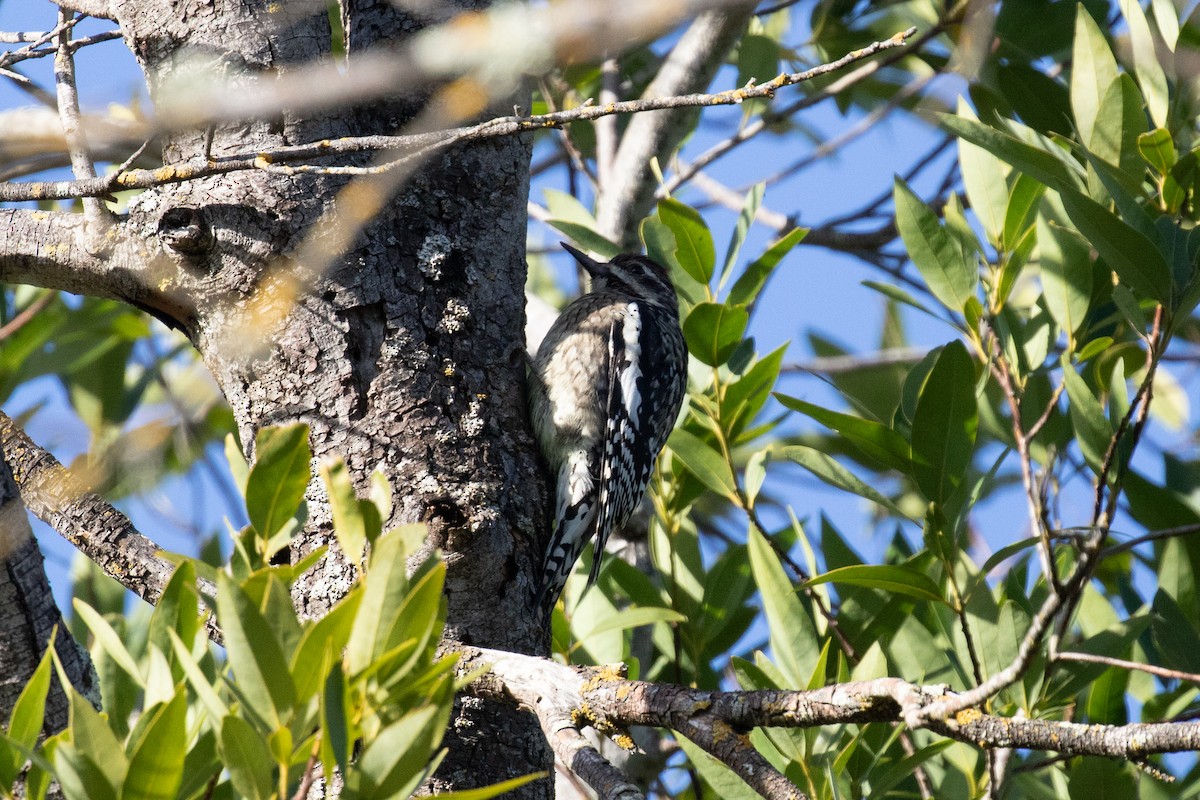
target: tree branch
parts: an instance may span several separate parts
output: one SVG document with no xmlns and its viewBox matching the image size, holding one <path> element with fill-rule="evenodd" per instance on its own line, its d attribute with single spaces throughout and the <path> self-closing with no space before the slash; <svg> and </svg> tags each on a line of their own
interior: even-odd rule
<svg viewBox="0 0 1200 800">
<path fill-rule="evenodd" d="M 650 98 L 613 103 L 602 107 L 588 104 L 569 110 L 542 115 L 498 117 L 475 125 L 433 132 L 391 136 L 352 137 L 209 158 L 197 158 L 153 170 L 126 170 L 107 177 L 79 181 L 0 183 L 0 201 L 42 200 L 97 196 L 119 189 L 141 189 L 245 170 L 287 171 L 287 164 L 318 160 L 338 155 L 371 151 L 397 151 L 403 155 L 381 167 L 323 167 L 307 164 L 289 169 L 373 175 L 383 169 L 393 169 L 457 144 L 527 132 L 557 128 L 571 122 L 592 120 L 614 114 L 637 114 L 648 111 L 740 104 L 748 99 L 771 97 L 780 88 L 807 82 L 884 51 L 902 47 L 916 31 L 911 29 L 847 54 L 836 61 L 801 72 L 780 75 L 767 83 L 711 94 L 693 94 Z M 889 228 L 885 242 L 896 236 Z"/>
<path fill-rule="evenodd" d="M 628 125 L 609 169 L 601 172 L 603 179 L 597 199 L 596 217 L 599 231 L 616 241 L 624 239 L 629 219 L 640 219 L 647 204 L 653 200 L 653 187 L 648 185 L 647 176 L 651 159 L 656 158 L 663 163 L 688 131 L 682 123 L 686 109 L 677 109 L 666 113 L 637 115 Z M 736 10 L 707 12 L 696 19 L 672 49 L 653 80 L 643 93 L 643 99 L 678 95 L 696 91 L 708 85 L 752 13 L 752 4 Z"/>
<path fill-rule="evenodd" d="M 487 665 L 491 669 L 468 686 L 467 691 L 481 696 L 518 702 L 575 729 L 585 724 L 610 735 L 630 725 L 647 725 L 677 730 L 726 763 L 765 797 L 801 796 L 789 782 L 786 789 L 748 771 L 757 768 L 737 741 L 744 731 L 757 727 L 803 728 L 876 722 L 917 724 L 943 736 L 989 750 L 1020 748 L 1138 760 L 1152 754 L 1200 749 L 1200 721 L 1089 725 L 1054 720 L 1001 717 L 966 708 L 945 719 L 922 720 L 924 710 L 940 702 L 953 702 L 965 695 L 938 686 L 924 687 L 894 677 L 837 684 L 814 690 L 707 691 L 674 685 L 625 680 L 619 667 L 570 667 L 546 659 L 500 651 L 462 647 L 459 669 L 465 674 Z"/>
<path fill-rule="evenodd" d="M 70 46 L 70 29 L 75 19 L 75 12 L 60 8 L 54 71 L 56 85 L 58 110 L 74 176 L 79 180 L 95 179 L 97 175 L 82 122 L 75 76 L 74 58 Z M 104 205 L 102 200 L 96 197 L 85 197 L 82 202 L 92 240 L 90 244 L 97 243 L 104 228 L 113 221 L 111 214 Z"/>
<path fill-rule="evenodd" d="M 86 487 L 51 454 L 32 441 L 6 413 L 0 411 L 0 444 L 28 508 L 102 568 L 108 574 L 136 595 L 153 605 L 160 598 L 175 566 L 158 555 L 159 546 L 136 530 L 127 517 Z"/>
</svg>

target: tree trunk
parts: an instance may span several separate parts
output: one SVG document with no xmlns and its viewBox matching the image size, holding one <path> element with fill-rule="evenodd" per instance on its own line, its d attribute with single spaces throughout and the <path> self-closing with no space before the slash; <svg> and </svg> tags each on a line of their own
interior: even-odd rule
<svg viewBox="0 0 1200 800">
<path fill-rule="evenodd" d="M 265 424 L 298 421 L 309 423 L 314 459 L 343 455 L 360 489 L 376 468 L 388 477 L 396 499 L 390 524 L 419 521 L 429 525 L 429 544 L 447 554 L 448 636 L 465 643 L 530 653 L 546 653 L 546 635 L 533 625 L 528 605 L 545 535 L 545 479 L 529 433 L 524 400 L 523 299 L 529 139 L 510 137 L 447 150 L 415 170 L 392 199 L 370 217 L 382 181 L 355 183 L 337 175 L 261 171 L 236 173 L 154 189 L 136 197 L 109 257 L 134 273 L 141 288 L 134 300 L 185 331 L 199 350 L 234 411 L 244 449 L 251 458 L 255 431 Z M 232 85 L 258 89 L 303 63 L 332 62 L 333 35 L 323 5 L 121 0 L 114 9 L 130 47 L 143 67 L 156 105 L 183 90 L 198 65 Z M 438 790 L 464 789 L 550 767 L 549 751 L 533 716 L 489 701 L 463 700 L 448 735 L 449 754 L 431 785 Z M 345 136 L 396 132 L 423 106 L 424 96 L 410 93 L 402 99 L 335 113 L 255 119 L 168 134 L 164 144 L 165 163 Z M 385 1 L 347 0 L 341 9 L 346 43 L 352 54 L 399 38 L 421 27 Z M 297 585 L 296 600 L 303 613 L 320 616 L 347 590 L 354 572 L 337 554 L 330 554 Z M 332 542 L 328 502 L 318 480 L 307 490 L 309 520 L 292 547 L 297 555 Z M 548 780 L 521 793 L 523 797 L 550 797 Z M 346 227 L 362 216 L 361 231 Z"/>
<path fill-rule="evenodd" d="M 76 690 L 98 706 L 100 700 L 98 680 L 88 653 L 74 639 L 66 628 L 49 586 L 40 549 L 32 534 L 25 509 L 8 463 L 0 450 L 0 640 L 4 646 L 0 648 L 0 719 L 9 720 L 18 697 L 39 664 L 53 632 L 57 652 L 69 679 Z M 65 728 L 68 721 L 68 708 L 66 696 L 55 677 L 46 701 L 43 734 L 50 735 Z"/>
</svg>

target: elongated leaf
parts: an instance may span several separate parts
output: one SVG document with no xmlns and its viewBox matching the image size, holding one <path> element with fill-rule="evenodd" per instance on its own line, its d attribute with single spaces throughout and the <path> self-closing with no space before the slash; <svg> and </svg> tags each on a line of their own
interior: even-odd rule
<svg viewBox="0 0 1200 800">
<path fill-rule="evenodd" d="M 1075 30 L 1070 87 L 1071 104 L 1081 141 L 1088 144 L 1092 139 L 1092 133 L 1102 100 L 1118 73 L 1116 60 L 1100 27 L 1083 4 L 1076 6 Z"/>
<path fill-rule="evenodd" d="M 239 717 L 230 715 L 224 718 L 220 727 L 219 748 L 222 761 L 228 771 L 234 787 L 241 796 L 250 800 L 267 800 L 273 796 L 273 760 L 269 749 L 261 734 L 247 721 Z"/>
<path fill-rule="evenodd" d="M 595 253 L 603 259 L 610 259 L 622 251 L 621 247 L 608 239 L 589 226 L 566 220 L 558 219 L 551 219 L 546 222 L 580 245 L 583 250 Z"/>
<path fill-rule="evenodd" d="M 1117 0 L 1128 26 L 1135 73 L 1150 116 L 1156 127 L 1167 127 L 1169 102 L 1167 81 L 1156 52 L 1155 42 L 1143 9 L 1137 0 Z"/>
<path fill-rule="evenodd" d="M 448 792 L 437 795 L 444 800 L 486 800 L 503 795 L 529 783 L 546 777 L 547 773 L 543 772 L 538 772 L 511 779 L 475 789 Z"/>
<path fill-rule="evenodd" d="M 374 659 L 385 651 L 389 633 L 397 612 L 403 603 L 409 590 L 405 559 L 406 546 L 403 537 L 393 533 L 379 539 L 373 549 L 363 588 L 362 600 L 354 620 L 346 650 L 347 669 L 352 678 L 368 667 Z"/>
<path fill-rule="evenodd" d="M 351 629 L 362 600 L 362 589 L 357 587 L 341 599 L 330 612 L 305 630 L 299 643 L 293 652 L 290 664 L 290 668 L 295 684 L 298 701 L 304 703 L 315 694 L 320 687 L 322 676 L 312 669 L 312 665 L 319 662 L 326 650 L 341 654 L 349 641 Z"/>
<path fill-rule="evenodd" d="M 1080 329 L 1090 308 L 1093 284 L 1093 268 L 1088 245 L 1076 234 L 1055 224 L 1044 217 L 1039 217 L 1038 236 L 1042 272 L 1041 277 L 1047 307 L 1057 323 L 1067 333 L 1073 350 L 1075 332 Z"/>
<path fill-rule="evenodd" d="M 442 736 L 444 726 L 440 722 L 444 710 L 436 706 L 427 706 L 410 712 L 394 723 L 383 729 L 365 749 L 359 758 L 356 772 L 362 776 L 362 786 L 355 795 L 364 799 L 376 798 L 407 797 L 420 780 L 425 767 Z"/>
<path fill-rule="evenodd" d="M 967 197 L 973 210 L 991 241 L 995 243 L 1001 242 L 1008 202 L 1008 192 L 1006 180 L 1007 165 L 986 150 L 965 140 L 958 141 L 960 168 Z M 964 98 L 959 98 L 958 115 L 973 119 L 975 118 Z"/>
<path fill-rule="evenodd" d="M 123 800 L 168 800 L 175 797 L 182 779 L 185 757 L 187 750 L 182 744 L 187 741 L 187 693 L 180 689 L 171 701 L 156 708 L 137 745 L 131 754 L 129 767 L 122 791 Z"/>
<path fill-rule="evenodd" d="M 351 563 L 356 565 L 361 562 L 368 539 L 366 522 L 356 493 L 344 460 L 340 458 L 323 460 L 319 466 L 319 472 L 328 493 L 334 525 L 334 532 L 339 544 Z"/>
<path fill-rule="evenodd" d="M 912 424 L 912 446 L 913 476 L 928 499 L 940 503 L 945 501 L 962 480 L 970 464 L 978 423 L 974 363 L 963 344 L 957 340 L 944 347 L 928 377 L 917 401 Z"/>
<path fill-rule="evenodd" d="M 1004 249 L 1010 251 L 1016 248 L 1032 222 L 1039 200 L 1046 190 L 1044 185 L 1028 175 L 1021 173 L 1016 177 L 1009 195 L 1002 240 Z"/>
<path fill-rule="evenodd" d="M 1064 354 L 1062 361 L 1063 365 L 1063 381 L 1069 401 L 1069 411 L 1072 424 L 1075 430 L 1079 447 L 1090 467 L 1098 474 L 1101 470 L 1105 455 L 1112 437 L 1113 431 L 1100 403 L 1084 381 L 1075 371 L 1069 360 L 1069 356 Z"/>
<path fill-rule="evenodd" d="M 1094 247 L 1125 284 L 1147 297 L 1166 303 L 1170 299 L 1172 280 L 1171 272 L 1161 252 L 1149 239 L 1111 211 L 1083 195 L 1063 193 L 1062 201 L 1070 220 Z"/>
<path fill-rule="evenodd" d="M 189 649 L 181 640 L 174 630 L 168 630 L 177 661 L 181 666 L 189 684 L 196 694 L 199 701 L 212 719 L 217 720 L 224 718 L 229 712 L 228 708 L 206 676 L 200 666 L 193 657 Z"/>
<path fill-rule="evenodd" d="M 144 687 L 144 681 L 140 669 L 122 642 L 121 638 L 108 622 L 94 609 L 76 597 L 73 601 L 73 608 L 90 630 L 103 652 L 135 681 L 139 687 Z"/>
<path fill-rule="evenodd" d="M 723 288 L 732 273 L 742 246 L 761 205 L 765 189 L 765 183 L 760 182 L 754 186 L 747 192 L 742 209 L 738 217 L 733 234 L 730 240 L 720 277 L 719 288 Z"/>
<path fill-rule="evenodd" d="M 894 198 L 896 213 L 896 223 L 910 257 L 932 292 L 942 303 L 952 310 L 961 311 L 975 292 L 978 281 L 978 274 L 974 254 L 965 252 L 959 242 L 941 223 L 933 212 L 907 185 L 900 177 L 895 178 Z"/>
<path fill-rule="evenodd" d="M 709 489 L 730 500 L 736 500 L 737 495 L 734 477 L 727 462 L 717 450 L 689 431 L 679 428 L 670 435 L 667 445 L 689 471 L 694 475 Z"/>
<path fill-rule="evenodd" d="M 808 470 L 823 481 L 836 488 L 842 489 L 870 500 L 887 509 L 898 516 L 908 518 L 901 509 L 887 497 L 855 475 L 827 454 L 806 446 L 789 446 L 781 449 L 781 454 Z"/>
<path fill-rule="evenodd" d="M 865 453 L 886 466 L 905 474 L 910 472 L 912 465 L 909 457 L 910 445 L 901 434 L 877 422 L 822 408 L 797 398 L 775 393 L 774 395 L 784 406 L 809 416 L 821 423 L 841 433 L 851 442 Z"/>
<path fill-rule="evenodd" d="M 7 737 L 0 741 L 0 787 L 7 789 L 16 781 L 26 761 L 25 751 L 32 751 L 44 723 L 46 699 L 50 685 L 52 650 L 48 648 L 35 670 L 23 688 L 13 708 L 7 730 Z"/>
<path fill-rule="evenodd" d="M 711 234 L 701 215 L 689 206 L 670 198 L 659 201 L 658 208 L 658 216 L 673 232 L 676 244 L 676 256 L 679 263 L 688 274 L 701 284 L 707 285 L 713 277 L 715 266 L 715 252 Z"/>
<path fill-rule="evenodd" d="M 251 523 L 263 539 L 271 538 L 294 515 L 303 497 L 310 475 L 311 452 L 308 441 L 309 429 L 306 424 L 297 423 L 289 425 L 266 427 L 259 430 L 256 436 L 255 461 L 247 477 L 246 494 L 247 510 Z"/>
<path fill-rule="evenodd" d="M 720 399 L 720 410 L 721 422 L 728 435 L 735 438 L 751 422 L 765 404 L 771 389 L 778 379 L 784 354 L 787 348 L 785 344 L 759 359 L 738 379 L 725 387 L 725 391 Z"/>
<path fill-rule="evenodd" d="M 942 127 L 955 136 L 965 139 L 981 147 L 1051 188 L 1061 191 L 1080 187 L 1079 177 L 1061 158 L 1050 152 L 1020 139 L 1010 133 L 1001 131 L 976 121 L 954 115 L 942 114 L 938 118 Z"/>
<path fill-rule="evenodd" d="M 281 718 L 291 711 L 295 701 L 295 691 L 281 645 L 266 619 L 242 589 L 222 573 L 218 578 L 218 592 L 217 603 L 218 619 L 225 636 L 225 644 L 238 695 L 255 715 L 271 728 L 279 727 Z"/>
<path fill-rule="evenodd" d="M 728 303 L 747 305 L 752 304 L 779 263 L 808 233 L 808 229 L 793 228 L 782 237 L 771 244 L 761 256 L 749 264 L 730 289 Z"/>
<path fill-rule="evenodd" d="M 748 539 L 748 547 L 751 569 L 760 592 L 768 625 L 772 650 L 780 668 L 793 688 L 805 688 L 812 673 L 819 649 L 819 641 L 813 621 L 803 607 L 793 585 L 788 579 L 777 556 L 766 539 L 756 529 L 751 528 Z"/>
<path fill-rule="evenodd" d="M 686 622 L 688 617 L 678 612 L 670 609 L 658 607 L 640 607 L 621 610 L 620 614 L 614 614 L 604 619 L 598 624 L 578 636 L 580 641 L 586 641 L 591 637 L 617 630 L 625 630 L 661 622 L 668 623 Z"/>
<path fill-rule="evenodd" d="M 936 602 L 945 602 L 942 594 L 937 585 L 927 575 L 909 567 L 898 565 L 852 565 L 833 570 L 812 578 L 805 582 L 804 586 L 813 586 L 824 583 L 846 584 L 882 590 L 888 592 Z"/>
</svg>

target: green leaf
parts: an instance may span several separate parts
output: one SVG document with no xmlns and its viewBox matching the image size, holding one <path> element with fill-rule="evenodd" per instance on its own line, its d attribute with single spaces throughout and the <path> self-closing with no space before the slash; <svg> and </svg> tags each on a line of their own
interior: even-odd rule
<svg viewBox="0 0 1200 800">
<path fill-rule="evenodd" d="M 952 135 L 965 139 L 981 147 L 1051 188 L 1061 191 L 1073 189 L 1077 191 L 1080 184 L 1078 174 L 1057 155 L 1043 148 L 1026 142 L 1007 132 L 1003 132 L 973 120 L 943 113 L 938 118 L 941 125 Z M 1054 147 L 1050 143 L 1044 147 Z"/>
<path fill-rule="evenodd" d="M 863 280 L 862 285 L 875 291 L 894 301 L 907 305 L 932 317 L 937 317 L 930 309 L 902 288 L 889 284 L 868 280 Z"/>
<path fill-rule="evenodd" d="M 690 353 L 702 362 L 710 366 L 719 366 L 725 363 L 741 342 L 749 321 L 749 315 L 745 306 L 706 302 L 701 302 L 694 307 L 683 322 L 682 327 Z"/>
<path fill-rule="evenodd" d="M 299 643 L 293 652 L 289 666 L 294 682 L 299 703 L 307 702 L 320 688 L 322 676 L 312 669 L 312 665 L 318 663 L 327 649 L 340 655 L 346 647 L 362 598 L 362 590 L 357 587 L 339 601 L 330 612 L 306 628 Z"/>
<path fill-rule="evenodd" d="M 687 757 L 689 762 L 707 785 L 714 792 L 713 796 L 728 800 L 759 800 L 762 796 L 755 791 L 730 768 L 682 735 L 676 741 Z M 708 797 L 708 791 L 703 796 Z"/>
<path fill-rule="evenodd" d="M 1038 221 L 1038 236 L 1042 284 L 1048 310 L 1059 326 L 1069 337 L 1071 350 L 1075 344 L 1075 335 L 1084 323 L 1091 305 L 1094 272 L 1088 244 L 1073 231 L 1063 228 L 1043 216 Z"/>
<path fill-rule="evenodd" d="M 219 622 L 224 634 L 229 663 L 234 673 L 236 692 L 250 710 L 271 729 L 279 727 L 283 718 L 290 712 L 295 702 L 295 691 L 280 642 L 269 624 L 240 586 L 222 573 L 218 578 L 217 612 Z"/>
<path fill-rule="evenodd" d="M 405 797 L 414 790 L 424 775 L 425 767 L 442 737 L 444 726 L 441 720 L 444 710 L 436 706 L 427 706 L 410 712 L 382 730 L 366 747 L 358 759 L 357 768 L 350 775 L 362 778 L 358 781 L 347 780 L 348 788 L 357 789 L 355 795 L 363 800 Z"/>
<path fill-rule="evenodd" d="M 251 522 L 262 539 L 269 539 L 295 514 L 311 476 L 310 469 L 311 452 L 308 441 L 309 429 L 305 423 L 294 424 L 266 427 L 259 430 L 256 436 L 255 461 L 247 478 L 246 495 L 247 511 Z"/>
<path fill-rule="evenodd" d="M 1118 4 L 1128 26 L 1135 74 L 1145 100 L 1147 110 L 1156 127 L 1167 127 L 1169 102 L 1167 81 L 1158 57 L 1153 36 L 1141 5 L 1135 0 L 1119 0 Z"/>
<path fill-rule="evenodd" d="M 671 198 L 658 201 L 658 216 L 673 232 L 676 244 L 676 256 L 679 263 L 688 274 L 701 284 L 708 285 L 713 276 L 715 267 L 715 251 L 711 234 L 701 215 L 691 207 Z"/>
<path fill-rule="evenodd" d="M 710 490 L 736 503 L 737 493 L 735 480 L 728 463 L 715 448 L 694 434 L 681 428 L 677 428 L 670 435 L 667 445 L 675 456 L 680 459 L 684 466 Z"/>
<path fill-rule="evenodd" d="M 753 303 L 761 290 L 779 263 L 808 233 L 808 229 L 792 228 L 783 236 L 771 244 L 761 256 L 749 264 L 730 289 L 728 302 L 737 305 L 748 305 Z"/>
<path fill-rule="evenodd" d="M 196 586 L 196 572 L 193 562 L 185 560 L 179 563 L 155 606 L 150 623 L 149 641 L 155 644 L 165 653 L 171 652 L 171 641 L 167 633 L 168 629 L 175 631 L 188 646 L 192 645 L 200 629 L 201 621 L 199 614 L 198 592 Z"/>
<path fill-rule="evenodd" d="M 765 183 L 760 182 L 754 186 L 747 192 L 742 209 L 738 217 L 733 234 L 730 240 L 720 277 L 719 288 L 723 288 L 731 274 L 747 234 L 753 223 L 763 198 L 765 190 Z"/>
<path fill-rule="evenodd" d="M 806 587 L 827 583 L 854 585 L 936 602 L 944 603 L 943 596 L 937 585 L 927 575 L 910 567 L 899 565 L 853 565 L 835 569 L 810 579 L 802 585 Z"/>
<path fill-rule="evenodd" d="M 659 607 L 635 607 L 621 610 L 620 614 L 615 614 L 604 619 L 584 633 L 578 635 L 579 641 L 586 641 L 591 637 L 596 636 L 616 630 L 627 630 L 657 623 L 674 623 L 687 622 L 688 617 L 678 612 L 670 609 Z"/>
<path fill-rule="evenodd" d="M 806 686 L 814 668 L 819 650 L 819 640 L 813 621 L 803 608 L 793 585 L 786 575 L 778 557 L 765 537 L 752 526 L 748 538 L 748 547 L 751 569 L 760 592 L 770 634 L 771 647 L 776 660 L 792 688 L 801 688 Z"/>
<path fill-rule="evenodd" d="M 826 409 L 796 398 L 774 393 L 775 397 L 786 407 L 807 415 L 826 426 L 838 431 L 863 452 L 882 464 L 907 475 L 912 469 L 909 443 L 901 434 L 877 422 Z"/>
<path fill-rule="evenodd" d="M 1046 187 L 1035 179 L 1024 173 L 1018 173 L 1014 182 L 1008 199 L 1002 239 L 1003 248 L 1009 251 L 1014 250 L 1025 235 L 1035 213 L 1040 199 L 1043 195 Z"/>
<path fill-rule="evenodd" d="M 52 653 L 48 647 L 37 667 L 26 683 L 13 707 L 7 730 L 7 734 L 12 741 L 24 748 L 32 749 L 43 727 L 46 698 L 50 686 Z"/>
<path fill-rule="evenodd" d="M 754 418 L 764 406 L 771 390 L 779 377 L 783 356 L 787 348 L 785 344 L 759 359 L 737 380 L 725 386 L 725 390 L 720 399 L 720 421 L 729 436 L 736 438 L 741 432 Z"/>
<path fill-rule="evenodd" d="M 273 758 L 263 737 L 248 721 L 233 715 L 224 718 L 220 726 L 219 747 L 222 761 L 238 794 L 251 800 L 268 800 L 273 797 Z"/>
<path fill-rule="evenodd" d="M 1063 382 L 1068 396 L 1070 417 L 1080 449 L 1089 465 L 1097 475 L 1101 472 L 1103 461 L 1113 435 L 1113 430 L 1100 402 L 1072 366 L 1068 354 L 1062 356 Z"/>
<path fill-rule="evenodd" d="M 71 742 L 80 754 L 91 760 L 103 775 L 108 785 L 114 787 L 121 786 L 127 773 L 128 763 L 122 744 L 116 737 L 106 718 L 73 688 L 68 693 Z"/>
<path fill-rule="evenodd" d="M 215 689 L 187 647 L 180 639 L 174 630 L 168 630 L 177 661 L 181 666 L 189 684 L 206 711 L 213 720 L 219 720 L 225 717 L 229 712 L 228 708 Z"/>
<path fill-rule="evenodd" d="M 387 650 L 388 636 L 397 613 L 404 602 L 409 590 L 406 562 L 406 541 L 394 532 L 380 538 L 373 547 L 369 567 L 363 582 L 362 600 L 354 619 L 346 649 L 347 670 L 352 677 L 369 667 L 372 662 Z"/>
<path fill-rule="evenodd" d="M 241 449 L 236 437 L 231 433 L 226 435 L 224 442 L 224 450 L 234 482 L 240 494 L 245 495 L 249 466 Z"/>
<path fill-rule="evenodd" d="M 870 500 L 887 509 L 898 516 L 908 518 L 900 508 L 887 497 L 855 475 L 827 454 L 806 446 L 788 446 L 781 449 L 782 455 L 808 470 L 823 481 L 836 488 L 842 489 Z"/>
<path fill-rule="evenodd" d="M 1137 136 L 1137 146 L 1139 154 L 1160 176 L 1168 176 L 1177 162 L 1177 156 L 1172 138 L 1169 131 L 1163 128 L 1158 128 Z"/>
<path fill-rule="evenodd" d="M 978 276 L 974 254 L 964 252 L 959 240 L 938 219 L 932 210 L 897 176 L 895 180 L 894 199 L 896 210 L 896 223 L 908 254 L 936 298 L 952 311 L 961 311 L 969 298 L 974 297 Z"/>
<path fill-rule="evenodd" d="M 978 421 L 975 388 L 976 375 L 973 360 L 962 343 L 956 340 L 944 347 L 938 357 L 917 400 L 912 426 L 912 446 L 913 476 L 928 500 L 943 503 L 960 483 L 969 467 L 974 446 Z"/>
<path fill-rule="evenodd" d="M 326 663 L 333 662 L 325 672 L 324 686 L 320 698 L 321 736 L 321 759 L 327 773 L 332 774 L 334 765 L 345 775 L 350 759 L 352 742 L 347 715 L 346 698 L 347 691 L 346 678 L 339 661 L 333 660 L 333 650 L 329 649 L 323 657 Z"/>
<path fill-rule="evenodd" d="M 1135 190 L 1142 178 L 1144 169 L 1137 151 L 1137 139 L 1146 129 L 1145 117 L 1140 97 L 1132 80 L 1128 75 L 1120 75 L 1111 84 L 1103 98 L 1091 139 L 1085 143 L 1093 156 L 1116 168 L 1119 177 Z M 1103 197 L 1098 177 L 1089 176 L 1089 190 L 1094 198 Z"/>
<path fill-rule="evenodd" d="M 538 772 L 511 779 L 480 788 L 442 793 L 437 795 L 445 800 L 485 800 L 505 794 L 534 781 L 539 780 L 547 776 L 546 772 Z"/>
<path fill-rule="evenodd" d="M 1073 49 L 1070 88 L 1071 105 L 1081 141 L 1089 144 L 1103 98 L 1118 74 L 1117 62 L 1110 49 L 1103 31 L 1082 3 L 1076 6 L 1075 32 Z"/>
<path fill-rule="evenodd" d="M 144 681 L 139 667 L 122 642 L 121 638 L 106 620 L 94 609 L 78 598 L 74 598 L 73 605 L 75 612 L 88 627 L 102 651 L 135 681 L 139 687 L 144 687 Z"/>
<path fill-rule="evenodd" d="M 187 747 L 182 746 L 187 740 L 187 693 L 180 689 L 169 703 L 159 705 L 153 710 L 151 720 L 143 729 L 143 733 L 131 755 L 128 772 L 122 789 L 122 797 L 126 800 L 168 800 L 175 797 L 181 783 Z"/>
<path fill-rule="evenodd" d="M 338 542 L 351 564 L 357 565 L 361 563 L 368 538 L 367 526 L 363 511 L 344 460 L 339 457 L 334 459 L 325 459 L 320 463 L 318 470 L 329 497 L 334 526 L 334 532 Z"/>
<path fill-rule="evenodd" d="M 958 142 L 959 150 L 959 163 L 966 194 L 972 208 L 992 243 L 999 243 L 1002 239 L 1008 202 L 1008 190 L 1006 180 L 1007 165 L 986 150 L 961 138 Z M 959 97 L 958 115 L 974 119 L 973 115 L 964 98 Z"/>
<path fill-rule="evenodd" d="M 61 742 L 55 750 L 53 759 L 54 776 L 58 781 L 67 800 L 117 800 L 117 795 L 112 780 L 105 772 L 95 758 L 82 751 L 72 742 Z"/>
<path fill-rule="evenodd" d="M 603 259 L 609 259 L 622 252 L 622 248 L 589 226 L 561 219 L 548 219 L 547 223 L 577 243 L 583 250 L 595 253 Z"/>
</svg>

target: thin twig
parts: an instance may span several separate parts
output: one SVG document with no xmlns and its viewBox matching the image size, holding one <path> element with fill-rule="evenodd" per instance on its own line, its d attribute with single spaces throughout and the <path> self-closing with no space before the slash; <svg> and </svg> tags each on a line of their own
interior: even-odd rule
<svg viewBox="0 0 1200 800">
<path fill-rule="evenodd" d="M 694 94 L 624 101 L 601 106 L 586 104 L 569 110 L 540 115 L 499 117 L 472 126 L 399 136 L 350 137 L 214 158 L 197 158 L 153 170 L 129 170 L 118 173 L 113 178 L 52 182 L 0 183 L 0 201 L 63 199 L 100 196 L 114 189 L 141 189 L 245 170 L 278 170 L 280 165 L 326 158 L 333 155 L 379 150 L 400 151 L 406 155 L 382 167 L 325 167 L 329 172 L 373 174 L 411 163 L 411 157 L 424 157 L 455 144 L 554 128 L 573 122 L 591 120 L 614 114 L 629 114 L 655 110 L 740 104 L 748 99 L 772 96 L 778 89 L 802 83 L 840 70 L 851 64 L 885 51 L 903 47 L 916 30 L 910 29 L 852 52 L 837 60 L 799 73 L 782 74 L 767 83 L 711 94 Z M 309 171 L 316 165 L 303 164 L 291 169 Z"/>
<path fill-rule="evenodd" d="M 70 46 L 70 29 L 74 22 L 74 11 L 59 9 L 58 44 L 54 65 L 59 114 L 74 176 L 79 180 L 94 180 L 97 176 L 82 122 L 75 76 L 74 60 Z M 97 239 L 112 220 L 112 216 L 100 199 L 94 196 L 83 198 L 84 215 L 88 223 L 88 234 Z"/>
<path fill-rule="evenodd" d="M 1124 669 L 1143 672 L 1166 679 L 1186 681 L 1200 685 L 1200 674 L 1192 673 L 1105 656 L 1080 652 L 1066 651 L 1057 653 L 1056 660 L 1061 661 L 1072 661 L 1099 664 Z"/>
</svg>

